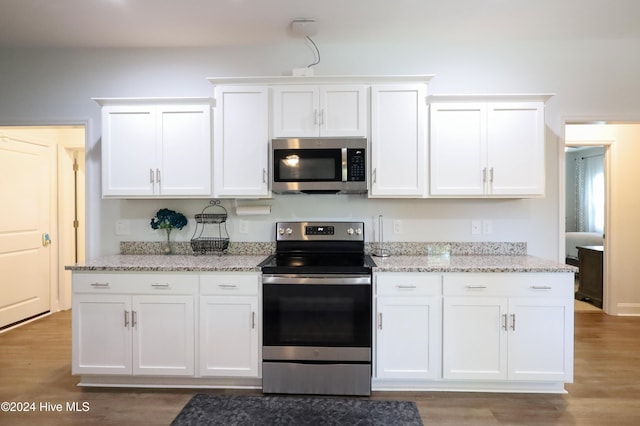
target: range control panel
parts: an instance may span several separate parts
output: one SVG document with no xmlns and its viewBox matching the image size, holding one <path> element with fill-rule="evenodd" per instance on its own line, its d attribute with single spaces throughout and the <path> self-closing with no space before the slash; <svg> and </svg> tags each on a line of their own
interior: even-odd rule
<svg viewBox="0 0 640 426">
<path fill-rule="evenodd" d="M 320 241 L 324 240 L 335 241 L 364 241 L 364 222 L 278 222 L 276 225 L 276 241 Z"/>
</svg>

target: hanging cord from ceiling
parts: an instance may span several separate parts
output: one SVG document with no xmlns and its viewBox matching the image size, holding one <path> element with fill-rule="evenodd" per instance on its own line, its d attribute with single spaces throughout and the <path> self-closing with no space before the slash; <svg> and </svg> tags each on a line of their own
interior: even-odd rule
<svg viewBox="0 0 640 426">
<path fill-rule="evenodd" d="M 314 41 L 307 35 L 306 34 L 306 39 L 312 44 L 315 49 L 314 56 L 314 62 L 308 65 L 307 64 L 307 68 L 310 68 L 314 66 L 319 64 L 321 59 L 320 54 L 318 47 Z M 316 58 L 317 55 L 317 60 Z"/>
</svg>

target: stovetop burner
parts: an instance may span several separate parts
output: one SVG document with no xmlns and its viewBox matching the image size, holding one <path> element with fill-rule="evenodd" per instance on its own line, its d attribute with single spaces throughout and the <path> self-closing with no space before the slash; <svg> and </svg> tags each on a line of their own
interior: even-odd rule
<svg viewBox="0 0 640 426">
<path fill-rule="evenodd" d="M 320 273 L 327 274 L 371 273 L 371 268 L 376 266 L 371 257 L 364 252 L 364 222 L 278 222 L 276 226 L 276 254 L 270 256 L 259 265 L 265 274 L 271 274 Z"/>
</svg>

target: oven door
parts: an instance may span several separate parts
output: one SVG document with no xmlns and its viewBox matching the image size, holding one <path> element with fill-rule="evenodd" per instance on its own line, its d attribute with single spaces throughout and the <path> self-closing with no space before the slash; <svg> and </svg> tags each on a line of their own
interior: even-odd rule
<svg viewBox="0 0 640 426">
<path fill-rule="evenodd" d="M 366 274 L 326 275 L 263 275 L 263 360 L 288 360 L 325 362 L 330 361 L 371 361 L 372 321 L 372 299 L 371 276 Z"/>
</svg>

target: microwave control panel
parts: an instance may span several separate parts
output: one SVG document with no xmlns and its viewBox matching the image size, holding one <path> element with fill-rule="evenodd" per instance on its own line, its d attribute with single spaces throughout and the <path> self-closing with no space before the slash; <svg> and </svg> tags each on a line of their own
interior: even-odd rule
<svg viewBox="0 0 640 426">
<path fill-rule="evenodd" d="M 365 149 L 347 149 L 347 159 L 348 167 L 347 165 L 348 174 L 347 181 L 365 181 L 366 177 L 366 166 Z"/>
</svg>

